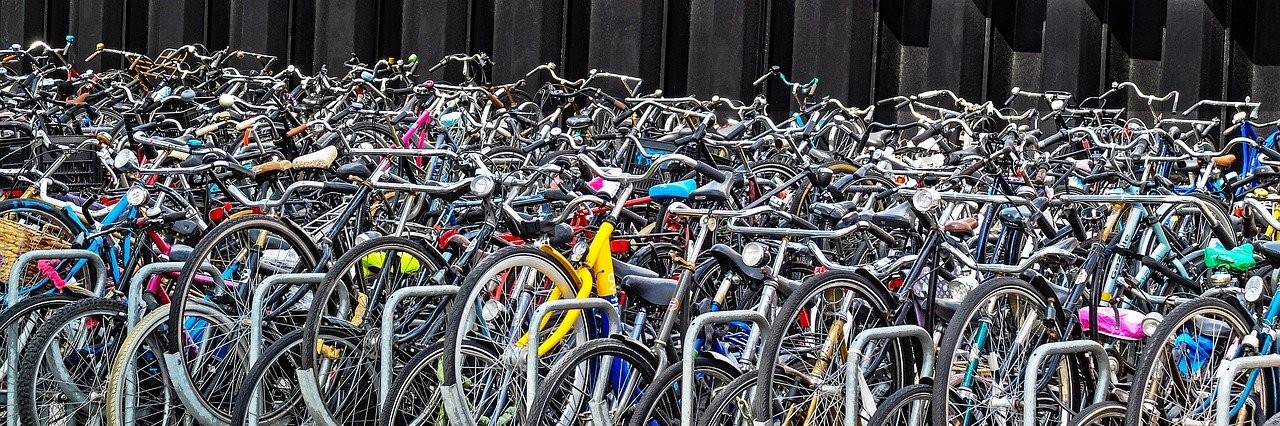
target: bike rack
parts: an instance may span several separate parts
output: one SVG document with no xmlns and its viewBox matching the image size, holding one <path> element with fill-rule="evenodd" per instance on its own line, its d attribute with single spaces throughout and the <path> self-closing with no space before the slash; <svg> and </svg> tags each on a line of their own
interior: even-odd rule
<svg viewBox="0 0 1280 426">
<path fill-rule="evenodd" d="M 857 334 L 848 347 L 849 353 L 845 371 L 846 384 L 845 397 L 845 426 L 856 426 L 861 423 L 860 406 L 861 387 L 862 389 L 860 366 L 862 362 L 863 350 L 871 341 L 880 340 L 890 340 L 902 338 L 910 338 L 915 340 L 921 345 L 923 357 L 920 373 L 921 378 L 931 378 L 935 363 L 934 342 L 929 333 L 922 327 L 915 325 L 900 325 L 867 329 Z M 916 418 L 910 424 L 923 424 Z"/>
<path fill-rule="evenodd" d="M 574 310 L 599 309 L 604 312 L 609 321 L 610 329 L 606 331 L 606 336 L 611 335 L 620 322 L 620 315 L 611 303 L 601 298 L 582 298 L 580 299 L 568 299 L 551 301 L 541 304 L 535 309 L 527 331 L 528 338 L 526 346 L 526 410 L 530 409 L 537 389 L 539 358 L 538 349 L 540 342 L 539 332 L 543 318 L 554 312 Z"/>
<path fill-rule="evenodd" d="M 130 279 L 127 308 L 127 325 L 131 328 L 136 325 L 140 318 L 139 313 L 142 295 L 148 280 L 152 277 L 159 274 L 179 272 L 184 268 L 186 262 L 162 262 L 145 265 L 138 269 Z M 219 270 L 210 264 L 206 263 L 200 267 L 200 271 L 209 274 L 216 283 L 220 285 L 224 283 Z"/>
<path fill-rule="evenodd" d="M 1234 359 L 1228 363 L 1226 369 L 1218 381 L 1215 398 L 1216 409 L 1215 418 L 1215 426 L 1228 426 L 1231 406 L 1231 391 L 1235 376 L 1242 371 L 1249 370 L 1280 367 L 1280 355 L 1276 354 L 1269 355 L 1251 356 Z"/>
<path fill-rule="evenodd" d="M 105 288 L 107 270 L 105 264 L 99 255 L 92 251 L 80 249 L 58 249 L 56 250 L 37 250 L 22 254 L 14 263 L 8 279 L 5 297 L 5 308 L 10 307 L 18 303 L 18 294 L 21 289 L 22 274 L 30 263 L 40 260 L 66 260 L 79 259 L 88 261 L 92 267 L 95 295 Z M 18 410 L 16 394 L 18 369 L 17 361 L 19 354 L 19 349 L 17 345 L 17 329 L 10 328 L 6 331 L 8 365 L 6 398 L 7 426 L 18 426 L 17 414 Z"/>
<path fill-rule="evenodd" d="M 130 330 L 137 325 L 139 319 L 139 310 L 142 304 L 142 297 L 147 281 L 154 276 L 161 274 L 179 272 L 184 268 L 186 262 L 161 262 L 146 265 L 138 269 L 131 278 L 127 301 L 127 326 Z M 126 405 L 125 421 L 128 425 L 133 423 L 133 412 L 128 407 L 136 406 L 133 396 L 135 383 L 125 382 Z M 200 270 L 209 274 L 219 285 L 223 282 L 220 271 L 215 267 L 207 263 L 201 266 Z"/>
<path fill-rule="evenodd" d="M 392 384 L 393 370 L 393 349 L 395 337 L 393 327 L 395 309 L 402 301 L 412 298 L 425 298 L 452 297 L 459 291 L 459 287 L 452 285 L 432 285 L 430 286 L 416 286 L 404 288 L 395 291 L 390 295 L 382 312 L 380 335 L 380 370 L 379 405 L 382 405 Z"/>
<path fill-rule="evenodd" d="M 770 323 L 763 315 L 753 310 L 733 310 L 729 311 L 712 312 L 699 315 L 692 320 L 684 336 L 683 348 L 681 388 L 681 401 L 685 401 L 681 406 L 681 425 L 694 425 L 694 404 L 688 403 L 694 400 L 693 390 L 695 377 L 696 342 L 700 334 L 700 330 L 709 325 L 740 321 L 748 321 L 754 323 L 759 327 L 760 335 L 769 335 Z M 753 413 L 756 417 L 756 424 L 764 424 L 766 419 L 771 417 L 770 413 Z M 752 404 L 753 408 L 757 406 L 764 406 L 766 411 L 770 404 Z"/>
<path fill-rule="evenodd" d="M 1093 357 L 1095 367 L 1098 380 L 1093 399 L 1094 403 L 1105 401 L 1108 392 L 1111 372 L 1107 353 L 1099 343 L 1091 340 L 1071 340 L 1073 341 L 1053 342 L 1038 346 L 1029 357 L 1024 377 L 1023 394 L 1023 424 L 1035 424 L 1035 415 L 1037 402 L 1035 395 L 1038 382 L 1040 369 L 1045 358 L 1056 355 L 1090 353 Z"/>
<path fill-rule="evenodd" d="M 289 274 L 276 274 L 265 278 L 253 291 L 250 310 L 250 340 L 247 357 L 249 366 L 254 365 L 260 356 L 263 344 L 262 328 L 263 324 L 263 305 L 266 295 L 278 285 L 319 284 L 324 278 L 326 274 L 322 273 L 293 273 Z M 261 387 L 254 389 L 249 403 L 251 407 L 257 407 L 261 402 Z M 254 426 L 258 425 L 258 416 L 261 406 L 258 410 L 249 410 L 246 421 L 248 425 Z"/>
</svg>

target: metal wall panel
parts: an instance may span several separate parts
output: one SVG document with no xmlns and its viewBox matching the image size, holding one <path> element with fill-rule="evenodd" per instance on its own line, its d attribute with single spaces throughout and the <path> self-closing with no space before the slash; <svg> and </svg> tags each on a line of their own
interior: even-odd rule
<svg viewBox="0 0 1280 426">
<path fill-rule="evenodd" d="M 1011 88 L 1071 91 L 1083 96 L 1104 91 L 1113 81 L 1134 80 L 1151 92 L 1180 91 L 1184 100 L 1202 98 L 1257 99 L 1273 107 L 1280 103 L 1280 51 L 1280 36 L 1265 24 L 1280 19 L 1280 2 L 1257 0 L 480 0 L 0 0 L 0 43 L 25 45 L 38 38 L 59 42 L 67 31 L 78 36 L 80 57 L 96 43 L 151 53 L 182 43 L 195 42 L 271 53 L 311 71 L 320 66 L 339 67 L 353 52 L 366 61 L 417 53 L 426 64 L 452 52 L 487 52 L 494 58 L 493 79 L 514 80 L 539 63 L 557 62 L 567 78 L 578 78 L 595 68 L 642 76 L 648 89 L 664 88 L 665 93 L 751 97 L 759 91 L 749 83 L 771 65 L 780 65 L 793 80 L 821 79 L 819 92 L 864 106 L 874 99 L 946 87 L 971 100 L 1005 100 Z M 788 105 L 789 94 L 775 83 L 764 89 L 777 108 Z M 457 69 L 428 77 L 457 79 Z M 111 57 L 85 66 L 117 65 Z M 1135 110 L 1146 106 L 1120 99 Z"/>
</svg>

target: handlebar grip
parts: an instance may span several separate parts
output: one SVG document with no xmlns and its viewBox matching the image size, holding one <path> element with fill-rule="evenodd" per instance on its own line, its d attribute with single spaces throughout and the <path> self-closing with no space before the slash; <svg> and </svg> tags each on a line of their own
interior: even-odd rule
<svg viewBox="0 0 1280 426">
<path fill-rule="evenodd" d="M 1113 178 L 1117 178 L 1120 176 L 1115 172 L 1104 172 L 1106 173 L 1095 174 L 1083 177 L 1082 182 L 1086 184 L 1090 184 L 1098 182 L 1104 180 Z"/>
<path fill-rule="evenodd" d="M 212 132 L 218 130 L 222 126 L 221 122 L 200 127 L 195 131 L 194 135 L 198 137 L 202 137 Z"/>
<path fill-rule="evenodd" d="M 347 108 L 340 111 L 333 116 L 329 118 L 328 122 L 336 122 L 340 121 L 347 116 L 355 110 L 352 108 Z"/>
<path fill-rule="evenodd" d="M 351 183 L 334 181 L 329 181 L 324 183 L 323 190 L 327 192 L 333 192 L 345 194 L 353 194 L 359 190 L 359 186 Z"/>
<path fill-rule="evenodd" d="M 294 137 L 304 132 L 308 128 L 306 124 L 303 124 L 291 129 L 286 132 L 286 137 Z"/>
<path fill-rule="evenodd" d="M 414 92 L 415 88 L 411 86 L 411 87 L 402 88 L 394 89 L 389 89 L 387 93 L 394 95 L 405 95 L 410 94 Z"/>
<path fill-rule="evenodd" d="M 1064 130 L 1060 130 L 1045 138 L 1039 140 L 1036 144 L 1038 148 L 1042 149 L 1051 145 L 1055 145 L 1059 143 L 1068 137 L 1068 133 Z"/>
<path fill-rule="evenodd" d="M 1274 160 L 1280 161 L 1280 152 L 1275 151 L 1275 150 L 1262 145 L 1257 145 L 1256 147 L 1258 151 L 1267 156 L 1272 158 Z"/>
<path fill-rule="evenodd" d="M 897 243 L 894 237 L 882 228 L 874 224 L 867 222 L 866 228 L 872 235 L 881 240 L 891 245 Z"/>
<path fill-rule="evenodd" d="M 718 169 L 712 165 L 699 160 L 693 170 L 717 182 L 723 182 L 728 180 L 729 174 Z"/>
<path fill-rule="evenodd" d="M 430 73 L 435 72 L 443 66 L 445 65 L 445 62 L 440 62 L 428 69 L 429 74 Z"/>
<path fill-rule="evenodd" d="M 914 136 L 911 140 L 913 144 L 918 144 L 923 142 L 937 135 L 941 129 L 941 127 L 933 124 L 927 124 L 921 132 Z"/>
<path fill-rule="evenodd" d="M 626 121 L 630 119 L 630 116 L 635 112 L 630 108 L 626 108 L 623 112 L 619 114 L 614 118 L 613 123 L 615 127 L 622 125 Z"/>
<path fill-rule="evenodd" d="M 625 110 L 628 108 L 627 104 L 623 102 L 618 99 L 608 95 L 604 95 L 609 102 L 611 102 L 614 107 L 620 110 Z"/>
<path fill-rule="evenodd" d="M 952 177 L 961 176 L 965 176 L 970 175 L 979 170 L 986 164 L 986 159 L 984 158 L 957 172 Z"/>
</svg>

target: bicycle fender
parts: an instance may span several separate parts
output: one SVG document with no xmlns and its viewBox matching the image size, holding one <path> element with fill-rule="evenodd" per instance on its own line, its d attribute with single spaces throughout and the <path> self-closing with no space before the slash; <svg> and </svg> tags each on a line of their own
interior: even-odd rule
<svg viewBox="0 0 1280 426">
<path fill-rule="evenodd" d="M 706 252 L 713 258 L 722 264 L 727 265 L 737 272 L 753 280 L 764 280 L 764 274 L 760 269 L 746 265 L 742 260 L 742 255 L 732 248 L 724 244 L 715 244 Z"/>
</svg>

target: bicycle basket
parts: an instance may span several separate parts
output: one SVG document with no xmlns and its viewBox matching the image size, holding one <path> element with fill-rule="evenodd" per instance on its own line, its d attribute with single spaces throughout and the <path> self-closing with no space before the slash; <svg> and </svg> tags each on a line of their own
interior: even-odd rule
<svg viewBox="0 0 1280 426">
<path fill-rule="evenodd" d="M 20 255 L 24 253 L 37 250 L 60 249 L 69 248 L 70 244 L 44 229 L 37 229 L 6 218 L 0 218 L 0 277 L 7 281 L 13 267 L 13 263 L 17 261 Z M 39 278 L 39 271 L 33 267 L 28 267 L 22 278 L 22 283 L 31 282 Z"/>
</svg>

